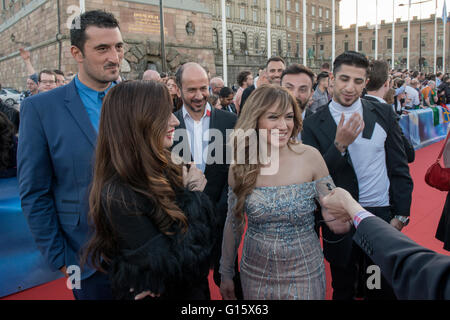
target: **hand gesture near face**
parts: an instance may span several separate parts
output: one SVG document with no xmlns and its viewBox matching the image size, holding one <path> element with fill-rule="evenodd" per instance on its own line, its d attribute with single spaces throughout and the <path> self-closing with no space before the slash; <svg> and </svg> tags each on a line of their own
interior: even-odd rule
<svg viewBox="0 0 450 320">
<path fill-rule="evenodd" d="M 337 127 L 335 142 L 337 147 L 339 151 L 343 153 L 349 145 L 353 143 L 358 136 L 364 129 L 364 121 L 359 113 L 355 112 L 346 123 L 345 120 L 344 114 L 341 115 L 340 121 Z"/>
</svg>

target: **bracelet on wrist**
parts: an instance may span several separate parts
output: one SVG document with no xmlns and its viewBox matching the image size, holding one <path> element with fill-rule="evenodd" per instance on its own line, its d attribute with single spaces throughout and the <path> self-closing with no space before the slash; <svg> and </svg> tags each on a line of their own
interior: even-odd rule
<svg viewBox="0 0 450 320">
<path fill-rule="evenodd" d="M 347 148 L 348 146 L 341 144 L 335 140 L 334 143 L 336 147 L 339 151 L 343 152 L 343 153 L 347 151 Z M 342 150 L 344 151 L 341 151 Z"/>
</svg>

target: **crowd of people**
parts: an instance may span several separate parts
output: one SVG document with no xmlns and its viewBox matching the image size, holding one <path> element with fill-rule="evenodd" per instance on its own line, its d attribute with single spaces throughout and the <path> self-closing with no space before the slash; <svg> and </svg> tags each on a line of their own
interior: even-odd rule
<svg viewBox="0 0 450 320">
<path fill-rule="evenodd" d="M 391 71 L 385 61 L 370 61 L 358 52 L 345 52 L 334 59 L 332 72 L 328 63 L 316 74 L 301 64 L 288 64 L 280 57 L 271 57 L 254 78 L 250 70 L 239 72 L 236 87 L 228 87 L 220 77 L 213 77 L 197 62 L 180 65 L 174 75 L 147 69 L 141 80 L 127 81 L 120 76 L 120 67 L 124 54 L 119 23 L 113 15 L 104 11 L 87 11 L 80 16 L 80 28 L 70 30 L 71 53 L 78 66 L 77 74 L 66 77 L 56 70 L 34 71 L 28 51 L 20 50 L 30 76 L 27 80 L 28 92 L 21 101 L 18 127 L 14 127 L 10 113 L 0 113 L 1 152 L 0 177 L 17 175 L 22 209 L 37 245 L 52 271 L 59 270 L 67 276 L 70 266 L 81 266 L 81 286 L 72 288 L 75 299 L 210 299 L 208 275 L 213 268 L 215 281 L 224 299 L 276 300 L 289 299 L 324 299 L 326 288 L 324 258 L 330 263 L 334 299 L 450 299 L 450 258 L 436 254 L 410 241 L 400 232 L 409 222 L 413 185 L 408 164 L 414 160 L 414 150 L 398 124 L 399 115 L 411 109 L 450 103 L 448 74 L 426 75 L 417 72 Z M 383 274 L 381 288 L 370 290 L 366 285 L 369 265 L 379 265 Z M 441 220 L 445 246 L 449 248 L 450 227 L 448 215 L 445 209 Z M 237 251 L 242 240 L 244 244 L 240 262 Z M 257 140 L 246 139 L 249 132 L 256 132 Z M 426 282 L 429 290 L 417 290 Z M 275 162 L 277 170 L 267 173 Z"/>
</svg>

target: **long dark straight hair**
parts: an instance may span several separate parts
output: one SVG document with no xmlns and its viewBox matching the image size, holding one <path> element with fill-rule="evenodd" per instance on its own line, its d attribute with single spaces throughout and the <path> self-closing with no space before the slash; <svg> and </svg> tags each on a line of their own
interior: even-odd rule
<svg viewBox="0 0 450 320">
<path fill-rule="evenodd" d="M 124 198 L 121 190 L 113 190 L 110 183 L 113 179 L 118 178 L 120 182 L 128 186 L 135 192 L 149 199 L 155 204 L 151 218 L 162 233 L 169 234 L 169 230 L 173 223 L 178 223 L 185 231 L 187 227 L 187 219 L 175 202 L 176 198 L 175 191 L 183 187 L 182 168 L 172 162 L 169 150 L 164 148 L 163 144 L 164 138 L 167 134 L 168 122 L 172 112 L 172 101 L 168 90 L 164 84 L 152 81 L 128 81 L 119 84 L 110 90 L 104 99 L 100 120 L 99 131 L 97 142 L 93 181 L 89 201 L 90 208 L 89 217 L 94 226 L 95 233 L 88 243 L 82 259 L 83 265 L 89 258 L 92 265 L 102 271 L 101 262 L 102 257 L 107 263 L 117 251 L 116 235 L 108 207 L 111 201 L 120 201 Z M 123 196 L 117 199 L 118 192 Z"/>
</svg>

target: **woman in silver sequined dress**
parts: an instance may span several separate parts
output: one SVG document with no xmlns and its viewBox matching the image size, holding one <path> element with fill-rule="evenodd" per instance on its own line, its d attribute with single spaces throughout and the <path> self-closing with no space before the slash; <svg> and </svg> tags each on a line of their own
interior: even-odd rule
<svg viewBox="0 0 450 320">
<path fill-rule="evenodd" d="M 245 236 L 242 258 L 240 264 L 240 274 L 245 300 L 324 299 L 326 286 L 324 260 L 319 240 L 314 230 L 314 213 L 319 195 L 323 195 L 334 185 L 323 158 L 316 149 L 302 144 L 296 140 L 302 125 L 301 112 L 293 96 L 285 89 L 279 86 L 265 85 L 255 90 L 248 100 L 236 125 L 232 139 L 234 164 L 230 165 L 229 186 L 228 213 L 224 231 L 220 271 L 222 280 L 220 289 L 223 299 L 234 299 L 234 263 L 241 240 L 247 215 L 248 226 Z M 343 233 L 349 231 L 349 224 L 335 221 L 324 212 L 323 218 L 335 233 Z M 255 129 L 256 141 L 249 133 Z M 250 138 L 242 138 L 246 133 Z"/>
</svg>

